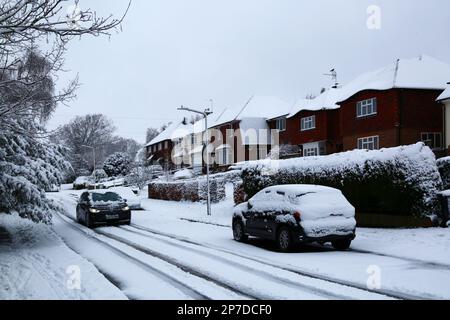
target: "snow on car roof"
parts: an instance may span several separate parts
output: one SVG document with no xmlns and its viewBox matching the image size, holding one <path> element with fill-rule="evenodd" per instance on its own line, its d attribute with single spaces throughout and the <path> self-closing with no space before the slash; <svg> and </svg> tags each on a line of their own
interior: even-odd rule
<svg viewBox="0 0 450 320">
<path fill-rule="evenodd" d="M 318 185 L 302 185 L 298 184 L 296 185 L 280 185 L 269 187 L 263 190 L 263 192 L 270 191 L 280 192 L 291 193 L 298 193 L 303 194 L 301 193 L 317 192 L 315 193 L 324 192 L 334 192 L 341 193 L 341 191 L 340 190 L 329 187 Z"/>
</svg>

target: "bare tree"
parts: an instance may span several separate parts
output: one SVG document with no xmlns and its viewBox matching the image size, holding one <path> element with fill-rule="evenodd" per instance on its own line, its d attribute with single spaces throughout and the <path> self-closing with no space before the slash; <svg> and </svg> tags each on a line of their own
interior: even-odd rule
<svg viewBox="0 0 450 320">
<path fill-rule="evenodd" d="M 158 129 L 152 128 L 148 128 L 146 134 L 146 143 L 150 142 L 151 141 L 157 136 L 159 135 L 160 131 Z"/>
</svg>

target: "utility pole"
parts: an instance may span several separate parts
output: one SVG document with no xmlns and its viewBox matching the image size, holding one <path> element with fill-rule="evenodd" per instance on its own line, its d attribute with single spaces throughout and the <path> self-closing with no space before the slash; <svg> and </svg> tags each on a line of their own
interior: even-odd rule
<svg viewBox="0 0 450 320">
<path fill-rule="evenodd" d="M 94 189 L 95 191 L 97 186 L 96 175 L 96 161 L 95 148 L 91 146 L 83 145 L 81 146 L 89 149 L 92 149 L 93 153 L 93 157 L 94 171 L 94 177 L 95 181 L 94 185 Z"/>
<path fill-rule="evenodd" d="M 205 140 L 206 140 L 205 144 L 205 148 L 207 153 L 206 162 L 207 184 L 207 215 L 211 217 L 211 206 L 210 185 L 209 176 L 210 170 L 209 165 L 209 154 L 207 149 L 208 147 L 209 141 L 208 120 L 208 116 L 212 114 L 212 110 L 208 108 L 203 111 L 196 110 L 182 106 L 181 107 L 177 109 L 181 111 L 186 111 L 194 113 L 200 114 L 204 117 L 205 121 L 205 127 L 206 135 Z"/>
</svg>

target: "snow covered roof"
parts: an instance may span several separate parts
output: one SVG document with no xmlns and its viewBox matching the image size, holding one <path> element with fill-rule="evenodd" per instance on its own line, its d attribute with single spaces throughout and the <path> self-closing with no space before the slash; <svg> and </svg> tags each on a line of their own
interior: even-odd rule
<svg viewBox="0 0 450 320">
<path fill-rule="evenodd" d="M 210 126 L 211 127 L 216 127 L 232 121 L 241 121 L 244 119 L 253 119 L 257 118 L 264 119 L 271 119 L 283 116 L 289 114 L 292 105 L 276 97 L 268 96 L 252 96 L 243 106 L 224 109 Z"/>
<path fill-rule="evenodd" d="M 167 128 L 156 137 L 152 140 L 145 146 L 148 146 L 152 145 L 168 140 L 173 140 L 184 137 L 189 134 L 192 133 L 192 125 L 183 120 L 184 121 L 178 122 L 174 122 L 170 124 Z"/>
<path fill-rule="evenodd" d="M 245 118 L 260 118 L 271 119 L 285 115 L 289 113 L 292 106 L 293 105 L 276 97 L 268 96 L 253 96 L 237 116 L 235 120 L 241 120 Z"/>
<path fill-rule="evenodd" d="M 437 101 L 441 101 L 450 100 L 450 84 L 449 84 L 442 94 L 437 98 Z"/>
<path fill-rule="evenodd" d="M 294 117 L 296 115 L 301 111 L 306 110 L 311 111 L 315 111 L 327 109 L 329 110 L 333 109 L 337 109 L 341 107 L 337 103 L 341 97 L 342 91 L 340 88 L 331 88 L 320 94 L 317 98 L 311 99 L 302 99 L 296 102 L 289 114 L 288 118 Z"/>
<path fill-rule="evenodd" d="M 366 90 L 386 90 L 394 88 L 421 89 L 440 89 L 445 90 L 446 84 L 450 79 L 450 65 L 426 55 L 423 55 L 418 57 L 410 59 L 401 59 L 385 67 L 363 74 L 343 87 L 341 91 L 341 96 L 338 102 L 345 101 L 357 93 Z"/>
</svg>

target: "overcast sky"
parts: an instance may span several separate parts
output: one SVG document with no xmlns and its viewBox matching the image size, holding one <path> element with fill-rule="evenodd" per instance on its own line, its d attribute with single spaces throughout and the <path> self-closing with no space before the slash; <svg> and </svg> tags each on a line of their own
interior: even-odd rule
<svg viewBox="0 0 450 320">
<path fill-rule="evenodd" d="M 82 84 L 76 100 L 69 107 L 61 106 L 50 123 L 51 128 L 68 122 L 76 115 L 91 113 L 103 113 L 113 120 L 118 129 L 117 133 L 144 143 L 146 127 L 160 127 L 163 123 L 180 119 L 184 114 L 176 110 L 181 104 L 198 108 L 210 105 L 209 99 L 214 99 L 214 110 L 243 105 L 251 95 L 269 95 L 292 101 L 331 85 L 331 79 L 323 74 L 336 67 L 340 83 L 345 83 L 361 73 L 389 64 L 399 58 L 410 58 L 425 53 L 450 64 L 449 20 L 450 0 L 409 1 L 405 0 L 368 1 L 364 0 L 151 0 L 133 0 L 121 33 L 113 34 L 111 38 L 83 38 L 72 43 L 66 59 L 66 69 L 71 70 L 60 78 L 64 81 L 78 73 Z M 102 14 L 121 14 L 128 4 L 128 0 L 80 0 L 80 7 L 88 5 Z M 381 29 L 372 30 L 367 27 L 369 5 L 377 5 L 381 10 Z"/>
</svg>

